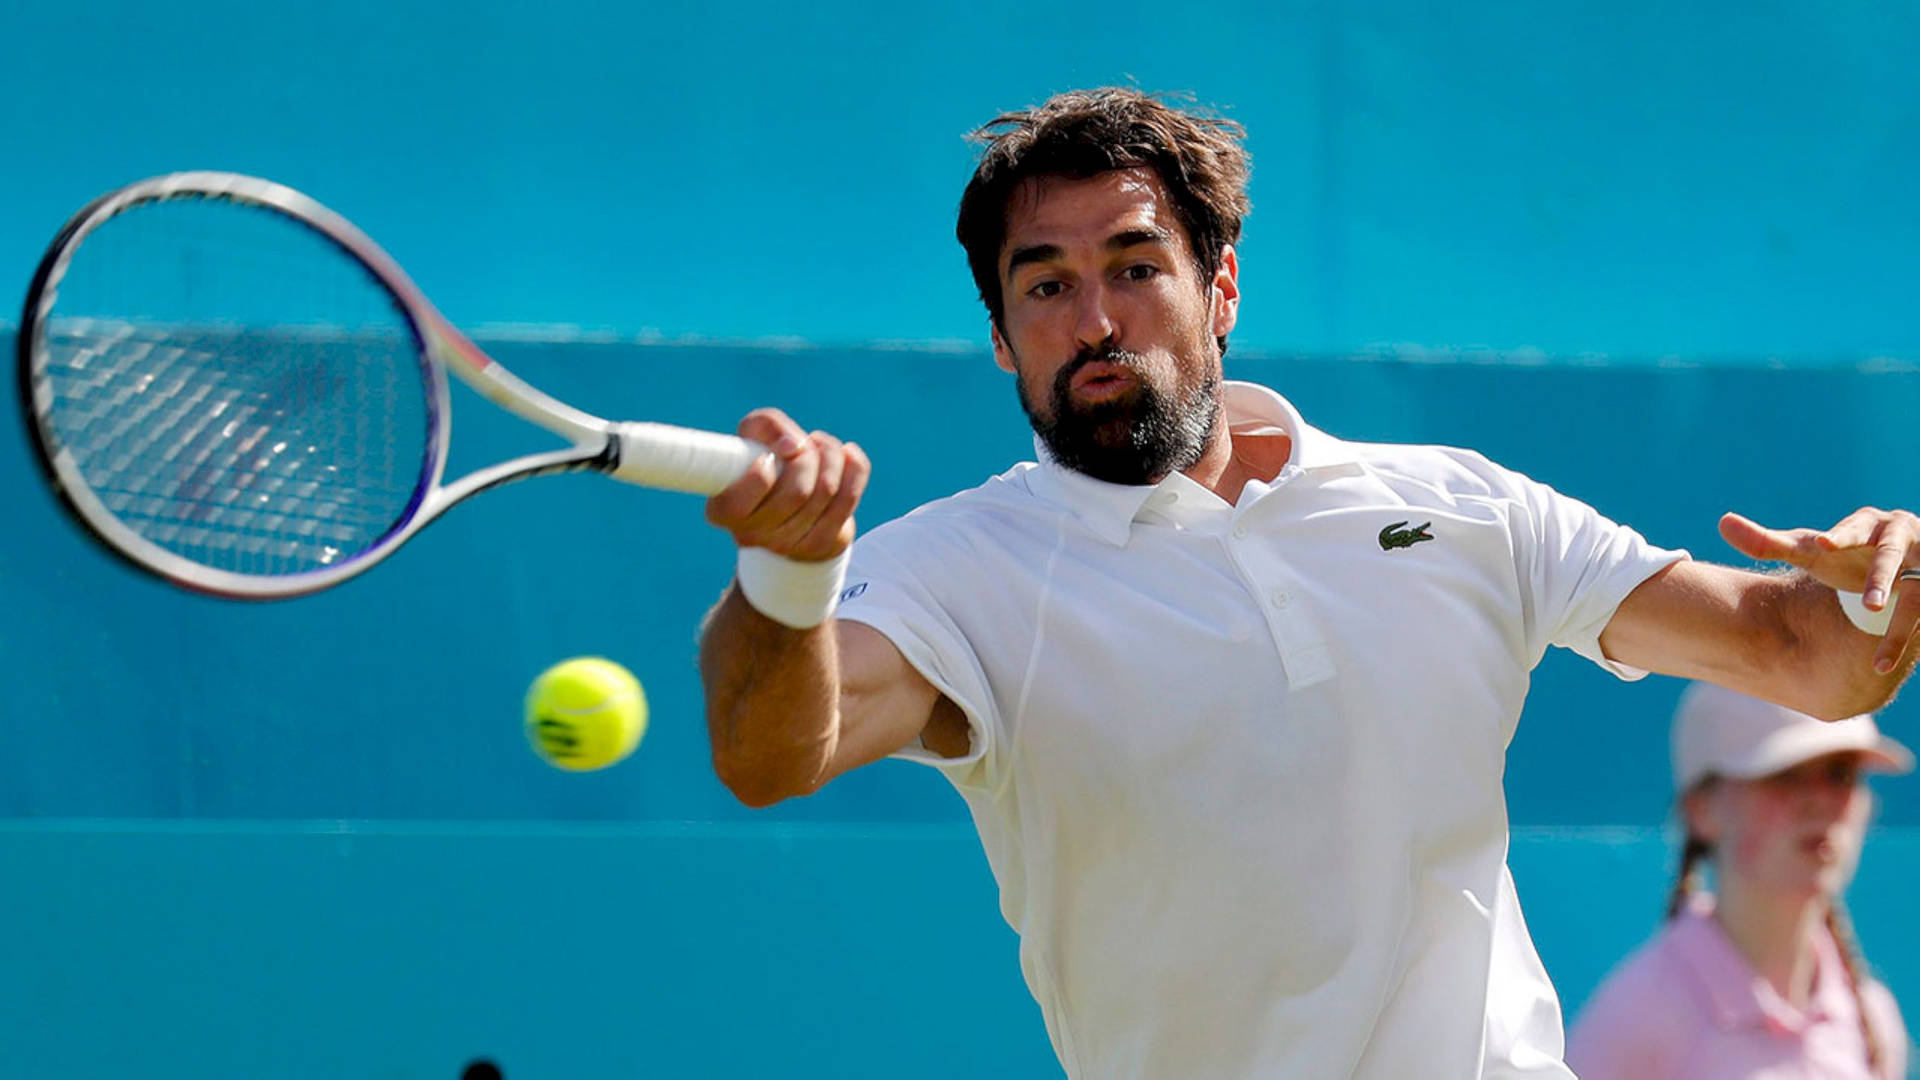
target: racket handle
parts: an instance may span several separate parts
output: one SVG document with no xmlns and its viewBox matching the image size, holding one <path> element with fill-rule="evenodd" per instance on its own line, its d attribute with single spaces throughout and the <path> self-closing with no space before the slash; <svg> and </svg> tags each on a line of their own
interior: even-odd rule
<svg viewBox="0 0 1920 1080">
<path fill-rule="evenodd" d="M 733 436 L 663 424 L 644 422 L 616 422 L 610 427 L 620 444 L 619 463 L 608 472 L 614 478 L 643 486 L 703 495 L 715 495 L 741 476 L 754 460 L 768 451 L 764 446 Z"/>
</svg>

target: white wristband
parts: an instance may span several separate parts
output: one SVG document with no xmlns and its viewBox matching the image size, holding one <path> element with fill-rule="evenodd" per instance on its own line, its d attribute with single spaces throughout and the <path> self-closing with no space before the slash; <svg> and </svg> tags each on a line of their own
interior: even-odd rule
<svg viewBox="0 0 1920 1080">
<path fill-rule="evenodd" d="M 831 616 L 837 604 L 849 558 L 848 550 L 832 559 L 818 562 L 806 562 L 790 559 L 758 547 L 739 548 L 736 572 L 738 585 L 742 594 L 751 606 L 773 620 L 794 629 L 807 629 L 819 625 Z"/>
<path fill-rule="evenodd" d="M 1864 632 L 1876 636 L 1883 636 L 1890 625 L 1893 609 L 1891 600 L 1880 612 L 1873 612 L 1865 606 L 1862 594 L 1835 590 L 1841 607 L 1851 623 Z"/>
</svg>

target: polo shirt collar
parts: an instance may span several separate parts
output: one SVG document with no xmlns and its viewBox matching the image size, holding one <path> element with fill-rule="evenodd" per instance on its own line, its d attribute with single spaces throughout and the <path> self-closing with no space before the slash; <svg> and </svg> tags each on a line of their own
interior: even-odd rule
<svg viewBox="0 0 1920 1080">
<path fill-rule="evenodd" d="M 1134 523 L 1156 493 L 1164 489 L 1184 493 L 1200 487 L 1182 474 L 1172 474 L 1156 485 L 1121 485 L 1098 480 L 1057 463 L 1037 435 L 1034 442 L 1038 466 L 1028 474 L 1029 488 L 1036 496 L 1067 508 L 1096 536 L 1115 546 L 1125 545 Z M 1289 460 L 1272 483 L 1275 488 L 1294 475 L 1329 470 L 1357 470 L 1360 459 L 1356 446 L 1305 424 L 1297 410 L 1277 392 L 1257 384 L 1232 380 L 1222 383 L 1222 417 L 1231 435 L 1283 432 L 1292 440 Z"/>
<path fill-rule="evenodd" d="M 1831 1017 L 1835 1009 L 1834 994 L 1845 994 L 1837 947 L 1825 933 L 1815 937 L 1815 980 L 1804 1012 L 1793 1007 L 1778 995 L 1753 968 L 1712 916 L 1711 897 L 1697 897 L 1677 920 L 1672 932 L 1675 951 L 1693 975 L 1714 1020 L 1724 1031 L 1771 1027 L 1791 1032 L 1800 1032 L 1810 1024 Z"/>
<path fill-rule="evenodd" d="M 1282 478 L 1294 472 L 1357 469 L 1361 460 L 1358 447 L 1307 424 L 1293 405 L 1273 389 L 1252 382 L 1228 381 L 1223 384 L 1223 414 L 1231 433 L 1256 433 L 1278 428 L 1292 439 L 1291 455 L 1281 474 Z"/>
</svg>

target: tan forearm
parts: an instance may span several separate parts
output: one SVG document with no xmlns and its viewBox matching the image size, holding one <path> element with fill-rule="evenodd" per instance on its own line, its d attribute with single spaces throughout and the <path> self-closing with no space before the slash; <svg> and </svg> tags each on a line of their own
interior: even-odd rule
<svg viewBox="0 0 1920 1080">
<path fill-rule="evenodd" d="M 1609 658 L 1652 671 L 1711 682 L 1827 719 L 1835 719 L 1875 710 L 1889 700 L 1914 664 L 1909 655 L 1889 675 L 1876 674 L 1872 662 L 1880 640 L 1856 628 L 1843 614 L 1834 591 L 1799 571 L 1762 573 L 1699 562 L 1680 562 L 1648 579 L 1624 600 L 1600 640 Z"/>
<path fill-rule="evenodd" d="M 785 798 L 812 793 L 825 780 L 838 735 L 839 676 L 833 621 L 805 630 L 794 630 L 756 612 L 733 586 L 729 588 L 702 628 L 700 663 L 714 766 L 722 782 L 747 805 L 766 806 Z"/>
</svg>

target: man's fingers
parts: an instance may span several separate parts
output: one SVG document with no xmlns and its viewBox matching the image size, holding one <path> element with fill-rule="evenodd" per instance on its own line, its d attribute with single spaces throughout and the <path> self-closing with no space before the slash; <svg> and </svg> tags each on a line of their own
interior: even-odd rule
<svg viewBox="0 0 1920 1080">
<path fill-rule="evenodd" d="M 1920 628 L 1920 581 L 1908 581 L 1902 583 L 1895 600 L 1896 604 L 1889 626 L 1876 651 L 1873 662 L 1876 673 L 1889 674 L 1914 645 L 1915 628 Z"/>
<path fill-rule="evenodd" d="M 731 533 L 737 545 L 761 548 L 798 560 L 824 560 L 838 556 L 852 542 L 853 514 L 864 493 L 872 465 L 862 448 L 823 432 L 805 432 L 781 410 L 766 408 L 749 413 L 736 428 L 740 436 L 769 447 L 769 452 L 752 462 L 744 474 L 725 490 L 707 501 L 707 521 Z"/>
<path fill-rule="evenodd" d="M 1902 580 L 1902 576 L 1920 565 L 1920 518 L 1907 510 L 1858 509 L 1827 530 L 1773 530 L 1733 512 L 1722 516 L 1719 530 L 1731 546 L 1757 560 L 1786 562 L 1805 570 L 1817 580 L 1843 591 L 1861 590 L 1861 601 L 1869 611 L 1885 611 L 1890 602 L 1895 605 L 1872 661 L 1876 670 L 1886 675 L 1920 644 L 1913 641 L 1920 626 L 1920 580 Z"/>
<path fill-rule="evenodd" d="M 740 437 L 768 447 L 770 451 L 753 461 L 741 478 L 707 501 L 707 521 L 734 534 L 737 543 L 758 544 L 756 533 L 784 520 L 805 498 L 806 492 L 793 493 L 796 483 L 811 485 L 813 476 L 804 460 L 815 451 L 804 430 L 778 408 L 760 408 L 745 416 L 736 429 Z M 800 473 L 789 476 L 798 465 Z"/>
<path fill-rule="evenodd" d="M 802 437 L 798 449 L 788 454 L 775 453 L 780 459 L 780 474 L 772 489 L 736 530 L 736 535 L 752 534 L 755 543 L 765 544 L 761 538 L 775 533 L 807 503 L 818 483 L 821 462 L 818 450 L 810 440 Z"/>
<path fill-rule="evenodd" d="M 807 533 L 795 543 L 795 557 L 816 560 L 835 557 L 853 541 L 854 514 L 867 486 L 871 468 L 864 451 L 855 444 L 850 443 L 845 446 L 843 479 L 837 493 Z"/>
<path fill-rule="evenodd" d="M 817 430 L 808 436 L 814 448 L 815 477 L 802 502 L 782 520 L 767 525 L 760 541 L 761 545 L 794 558 L 812 558 L 809 554 L 796 550 L 797 543 L 808 535 L 836 497 L 841 485 L 845 456 L 838 438 Z"/>
<path fill-rule="evenodd" d="M 1875 545 L 1862 600 L 1869 609 L 1877 611 L 1883 609 L 1891 596 L 1899 575 L 1905 567 L 1913 546 L 1913 538 L 1893 521 L 1881 530 Z"/>
<path fill-rule="evenodd" d="M 1739 514 L 1729 512 L 1720 521 L 1721 536 L 1734 548 L 1751 558 L 1762 561 L 1783 561 L 1802 567 L 1822 553 L 1817 540 L 1819 532 L 1807 529 L 1779 530 L 1767 528 Z"/>
<path fill-rule="evenodd" d="M 1885 516 L 1881 511 L 1871 508 L 1864 508 L 1854 512 L 1821 534 L 1817 542 L 1827 551 L 1866 546 L 1874 542 Z"/>
<path fill-rule="evenodd" d="M 780 467 L 774 454 L 763 454 L 750 463 L 743 475 L 707 501 L 705 515 L 708 523 L 732 532 L 758 507 L 772 489 L 779 476 Z"/>
<path fill-rule="evenodd" d="M 806 432 L 781 410 L 774 408 L 761 408 L 750 412 L 737 427 L 737 433 L 741 438 L 767 446 L 776 458 L 787 459 L 802 450 L 806 441 Z"/>
<path fill-rule="evenodd" d="M 847 485 L 857 488 L 856 498 L 863 494 L 871 475 L 871 462 L 864 449 L 856 443 L 848 442 L 845 446 L 845 451 L 848 458 Z"/>
<path fill-rule="evenodd" d="M 843 445 L 839 439 L 827 432 L 813 431 L 809 436 L 819 456 L 821 467 L 817 486 L 829 492 L 829 498 L 839 490 L 844 474 L 845 455 Z"/>
</svg>

